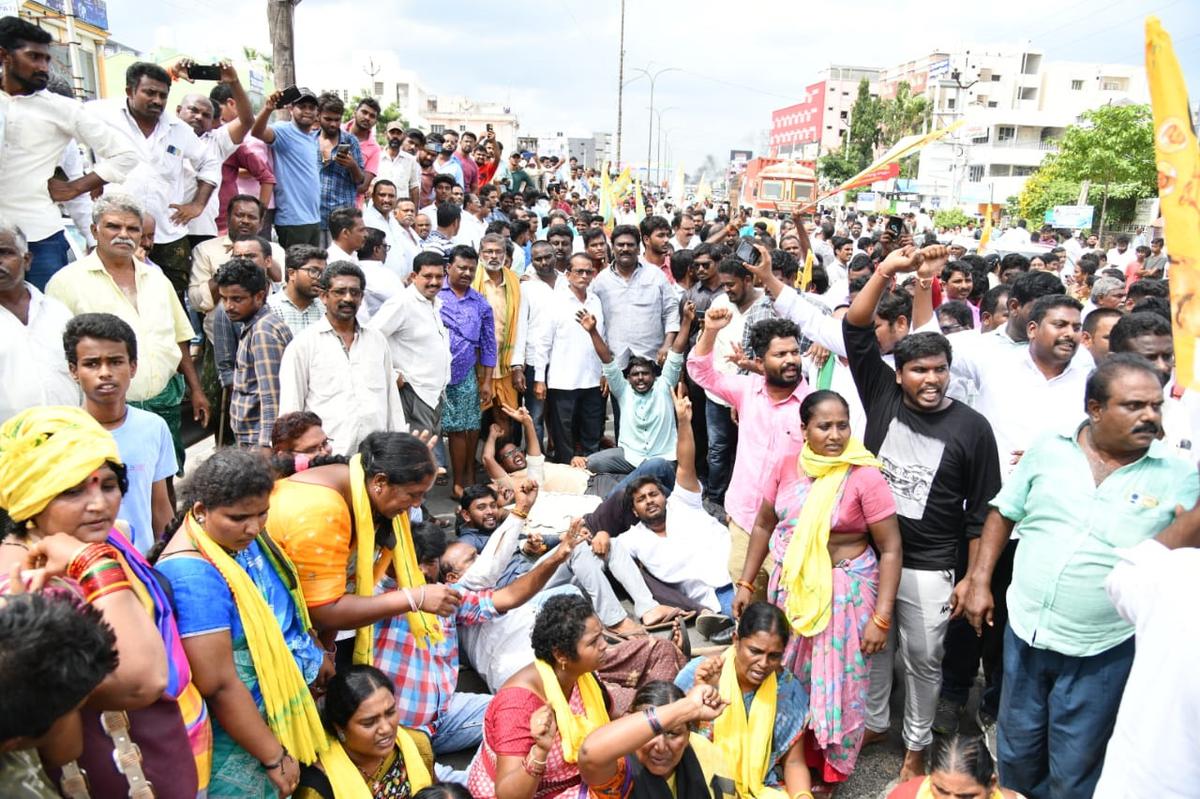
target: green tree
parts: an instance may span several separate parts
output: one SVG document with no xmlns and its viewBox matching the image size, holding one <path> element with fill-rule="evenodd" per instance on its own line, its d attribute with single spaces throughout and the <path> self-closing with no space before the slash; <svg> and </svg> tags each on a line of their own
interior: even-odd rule
<svg viewBox="0 0 1200 799">
<path fill-rule="evenodd" d="M 387 124 L 398 119 L 405 128 L 409 127 L 408 122 L 402 117 L 397 103 L 393 102 L 382 109 L 377 118 L 376 129 L 377 138 L 383 137 L 386 133 Z M 377 99 L 369 90 L 363 89 L 346 103 L 343 115 L 343 122 L 350 120 L 361 102 L 366 98 Z"/>
<path fill-rule="evenodd" d="M 851 161 L 844 146 L 842 149 L 830 152 L 820 156 L 817 162 L 817 172 L 819 176 L 833 185 L 839 184 L 853 176 L 859 171 Z"/>
<path fill-rule="evenodd" d="M 859 84 L 856 99 L 851 111 L 850 127 L 847 139 L 846 154 L 849 161 L 853 166 L 851 176 L 869 166 L 874 159 L 876 147 L 879 143 L 881 110 L 879 100 L 871 96 L 868 81 L 864 78 Z"/>
<path fill-rule="evenodd" d="M 1020 213 L 1031 223 L 1040 223 L 1045 210 L 1054 205 L 1075 203 L 1083 181 L 1090 181 L 1088 203 L 1100 206 L 1099 231 L 1101 235 L 1107 217 L 1122 220 L 1130 218 L 1137 199 L 1156 195 L 1157 183 L 1152 120 L 1149 107 L 1144 105 L 1106 105 L 1083 113 L 1081 124 L 1068 127 L 1061 141 L 1058 155 L 1048 156 L 1026 184 L 1019 200 Z"/>
<path fill-rule="evenodd" d="M 889 147 L 905 136 L 921 132 L 930 116 L 931 107 L 927 98 L 921 95 L 913 95 L 909 84 L 902 80 L 897 86 L 894 98 L 880 101 L 879 118 L 880 126 L 880 144 Z"/>
<path fill-rule="evenodd" d="M 973 219 L 959 208 L 950 208 L 936 212 L 934 219 L 934 225 L 938 228 L 952 228 L 965 226 L 967 222 Z"/>
</svg>

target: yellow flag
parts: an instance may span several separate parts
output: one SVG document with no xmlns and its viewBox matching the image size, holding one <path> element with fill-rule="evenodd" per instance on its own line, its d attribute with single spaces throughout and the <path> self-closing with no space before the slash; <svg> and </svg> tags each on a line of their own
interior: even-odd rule
<svg viewBox="0 0 1200 799">
<path fill-rule="evenodd" d="M 982 231 L 981 237 L 977 249 L 977 254 L 984 254 L 989 243 L 992 232 L 993 222 L 993 208 L 990 202 L 987 208 L 987 214 Z"/>
<path fill-rule="evenodd" d="M 1175 355 L 1176 384 L 1192 389 L 1200 389 L 1194 370 L 1196 339 L 1200 334 L 1200 182 L 1200 149 L 1192 126 L 1186 86 L 1171 40 L 1156 16 L 1149 16 L 1145 24 L 1146 46 L 1146 69 L 1150 89 L 1160 204 L 1169 259 L 1167 275 L 1170 284 Z"/>
<path fill-rule="evenodd" d="M 614 199 L 619 199 L 624 197 L 628 194 L 633 182 L 629 167 L 627 166 L 618 176 L 613 184 L 613 195 Z"/>
<path fill-rule="evenodd" d="M 635 213 L 639 222 L 646 217 L 646 213 L 642 189 L 639 179 L 634 182 L 635 200 Z"/>
<path fill-rule="evenodd" d="M 807 286 L 811 283 L 813 274 L 814 254 L 810 247 L 806 254 L 802 270 L 798 274 L 796 280 L 795 287 L 798 291 L 803 292 L 807 290 Z"/>
</svg>

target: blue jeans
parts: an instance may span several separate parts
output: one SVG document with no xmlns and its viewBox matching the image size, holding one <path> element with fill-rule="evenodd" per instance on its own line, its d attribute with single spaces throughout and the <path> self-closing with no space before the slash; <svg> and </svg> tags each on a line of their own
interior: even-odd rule
<svg viewBox="0 0 1200 799">
<path fill-rule="evenodd" d="M 716 590 L 716 596 L 720 604 L 721 613 L 732 618 L 733 614 L 732 603 L 736 593 L 733 585 L 729 584 Z"/>
<path fill-rule="evenodd" d="M 1113 730 L 1121 698 L 1134 658 L 1134 638 L 1094 656 L 1075 657 L 1032 647 L 1015 634 L 1010 625 L 1004 630 L 1004 677 L 998 722 L 997 758 L 1001 785 L 1036 799 L 1070 799 L 1093 796 L 1104 760 L 1106 747 Z"/>
<path fill-rule="evenodd" d="M 64 232 L 60 231 L 49 237 L 35 242 L 28 242 L 28 247 L 32 260 L 25 279 L 43 292 L 51 277 L 71 260 L 71 250 Z"/>
<path fill-rule="evenodd" d="M 484 716 L 491 699 L 491 695 L 454 692 L 448 707 L 438 718 L 436 731 L 432 738 L 432 746 L 436 755 L 477 748 L 482 740 Z M 435 768 L 439 781 L 466 784 L 467 772 L 454 770 L 439 764 Z"/>
<path fill-rule="evenodd" d="M 545 434 L 545 423 L 544 418 L 545 400 L 537 399 L 534 392 L 535 378 L 534 366 L 525 365 L 526 389 L 524 396 L 524 404 L 533 419 L 539 442 L 543 447 L 547 442 Z M 569 456 L 566 462 L 570 462 Z"/>
<path fill-rule="evenodd" d="M 708 428 L 708 483 L 705 489 L 705 498 L 717 504 L 723 504 L 725 495 L 731 476 L 735 451 L 737 443 L 737 428 L 733 423 L 730 408 L 710 401 L 704 406 Z"/>
</svg>

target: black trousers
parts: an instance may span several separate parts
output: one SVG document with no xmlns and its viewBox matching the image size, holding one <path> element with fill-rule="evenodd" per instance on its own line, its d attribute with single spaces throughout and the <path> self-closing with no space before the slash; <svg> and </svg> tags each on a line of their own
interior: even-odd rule
<svg viewBox="0 0 1200 799">
<path fill-rule="evenodd" d="M 547 422 L 554 445 L 553 461 L 568 464 L 576 453 L 576 443 L 584 457 L 598 451 L 605 420 L 604 399 L 598 387 L 569 390 L 551 389 L 547 390 L 547 405 L 553 408 L 553 414 L 548 414 Z M 572 433 L 573 428 L 578 429 L 578 440 Z"/>
</svg>

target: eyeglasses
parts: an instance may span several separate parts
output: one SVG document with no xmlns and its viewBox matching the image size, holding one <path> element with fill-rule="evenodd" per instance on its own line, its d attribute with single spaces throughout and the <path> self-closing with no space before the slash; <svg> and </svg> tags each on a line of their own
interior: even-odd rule
<svg viewBox="0 0 1200 799">
<path fill-rule="evenodd" d="M 303 272 L 313 278 L 318 278 L 322 275 L 323 271 L 322 269 L 314 267 L 301 267 L 294 270 L 298 272 Z"/>
<path fill-rule="evenodd" d="M 570 272 L 577 275 L 582 276 L 591 276 L 596 274 L 596 270 L 592 269 L 571 269 Z"/>
<path fill-rule="evenodd" d="M 313 446 L 302 449 L 298 449 L 294 451 L 296 454 L 315 455 L 331 452 L 333 440 L 332 438 L 326 437 L 324 440 Z"/>
<path fill-rule="evenodd" d="M 363 297 L 363 290 L 355 288 L 339 288 L 337 289 L 327 289 L 325 293 L 332 297 L 339 298 L 345 297 L 353 299 L 358 299 Z"/>
</svg>

